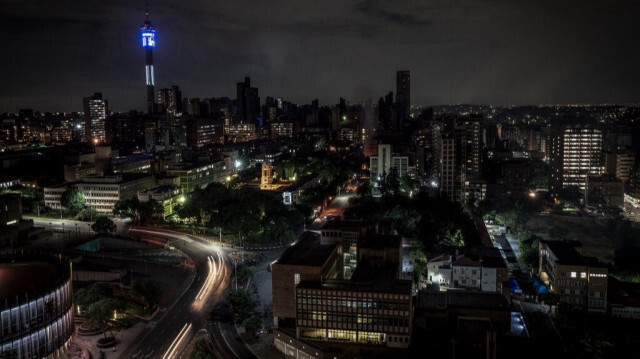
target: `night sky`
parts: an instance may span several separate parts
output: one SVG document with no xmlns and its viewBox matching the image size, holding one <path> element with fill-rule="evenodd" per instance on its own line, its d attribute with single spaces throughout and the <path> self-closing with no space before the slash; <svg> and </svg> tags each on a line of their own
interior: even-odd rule
<svg viewBox="0 0 640 359">
<path fill-rule="evenodd" d="M 377 98 L 395 88 L 395 70 L 411 70 L 412 104 L 450 104 L 629 103 L 640 99 L 640 0 L 498 0 L 370 1 L 240 0 L 150 0 L 151 19 L 157 29 L 154 56 L 157 89 L 179 84 L 185 97 L 235 97 L 235 83 L 248 75 L 259 89 L 262 102 L 267 95 L 305 104 L 318 97 L 321 103 L 334 104 L 342 96 L 354 103 Z M 144 53 L 139 41 L 139 28 L 144 20 L 144 0 L 0 0 L 0 112 L 29 108 L 45 111 L 81 111 L 83 97 L 100 90 L 109 101 L 111 110 L 144 109 L 146 96 L 144 82 Z"/>
</svg>

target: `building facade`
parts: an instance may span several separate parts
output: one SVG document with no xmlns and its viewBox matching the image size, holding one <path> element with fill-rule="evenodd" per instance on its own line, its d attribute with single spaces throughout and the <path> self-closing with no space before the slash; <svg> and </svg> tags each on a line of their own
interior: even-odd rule
<svg viewBox="0 0 640 359">
<path fill-rule="evenodd" d="M 382 349 L 407 348 L 410 342 L 413 310 L 412 305 L 411 281 L 399 279 L 400 267 L 400 237 L 370 235 L 358 238 L 357 265 L 347 280 L 344 276 L 342 251 L 344 247 L 343 239 L 337 235 L 342 232 L 323 227 L 323 236 L 308 232 L 273 264 L 273 309 L 275 330 L 274 335 L 274 345 L 279 351 L 297 358 L 350 358 L 356 356 L 359 346 L 375 346 Z M 361 230 L 353 228 L 354 233 Z"/>
<path fill-rule="evenodd" d="M 71 279 L 71 263 L 65 259 L 46 257 L 11 256 L 0 259 L 0 293 L 0 357 L 21 359 L 58 358 L 64 357 L 74 331 L 72 284 Z"/>
<path fill-rule="evenodd" d="M 606 266 L 598 262 L 595 258 L 582 256 L 582 247 L 579 242 L 557 241 L 540 241 L 540 258 L 539 269 L 540 277 L 550 291 L 558 294 L 560 302 L 566 304 L 572 309 L 585 310 L 592 312 L 606 313 L 607 308 L 608 270 Z"/>
<path fill-rule="evenodd" d="M 579 123 L 577 124 L 556 124 L 552 126 L 551 135 L 551 171 L 550 186 L 552 194 L 557 195 L 565 186 L 577 186 L 584 193 L 586 186 L 587 176 L 592 175 L 596 176 L 602 174 L 603 170 L 602 163 L 602 132 L 598 129 L 588 124 Z"/>
<path fill-rule="evenodd" d="M 94 95 L 89 97 L 84 98 L 83 103 L 85 122 L 85 141 L 91 143 L 101 143 L 105 141 L 106 137 L 105 121 L 108 114 L 108 102 L 102 98 L 102 93 L 94 93 Z"/>
</svg>

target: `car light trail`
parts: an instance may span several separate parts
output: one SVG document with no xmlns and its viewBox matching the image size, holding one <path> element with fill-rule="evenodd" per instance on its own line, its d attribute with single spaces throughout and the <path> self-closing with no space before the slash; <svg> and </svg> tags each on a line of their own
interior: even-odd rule
<svg viewBox="0 0 640 359">
<path fill-rule="evenodd" d="M 216 266 L 215 262 L 211 256 L 207 257 L 208 262 L 208 266 L 209 268 L 207 277 L 203 286 L 196 297 L 196 300 L 202 300 L 210 287 L 213 280 L 214 273 L 216 272 Z"/>
<path fill-rule="evenodd" d="M 186 335 L 191 328 L 192 324 L 188 323 L 189 324 L 185 324 L 181 330 L 178 334 L 178 335 L 173 341 L 167 351 L 163 356 L 162 359 L 169 359 L 173 357 L 174 356 L 177 349 L 186 336 Z"/>
</svg>

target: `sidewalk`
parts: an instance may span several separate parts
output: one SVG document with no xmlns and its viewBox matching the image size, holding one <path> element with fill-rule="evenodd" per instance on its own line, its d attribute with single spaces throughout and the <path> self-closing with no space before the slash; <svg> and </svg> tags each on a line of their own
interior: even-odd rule
<svg viewBox="0 0 640 359">
<path fill-rule="evenodd" d="M 87 349 L 93 359 L 101 359 L 100 351 L 105 352 L 105 359 L 115 359 L 119 357 L 120 353 L 126 349 L 138 336 L 144 329 L 151 326 L 151 323 L 140 322 L 130 328 L 122 331 L 115 335 L 118 341 L 115 347 L 116 351 L 114 352 L 112 348 L 100 349 L 96 346 L 97 340 L 104 336 L 101 334 L 90 336 L 83 336 L 76 334 L 73 339 L 73 343 L 78 345 Z"/>
<path fill-rule="evenodd" d="M 266 269 L 268 264 L 277 259 L 286 248 L 277 249 L 265 251 L 265 258 L 255 266 L 251 268 L 253 275 L 250 285 L 249 292 L 257 296 L 257 315 L 262 318 L 264 328 L 273 328 L 272 293 L 272 273 Z M 246 344 L 247 348 L 257 357 L 263 359 L 281 359 L 285 357 L 284 354 L 276 350 L 273 346 L 273 333 L 265 333 L 259 335 L 256 342 L 252 344 Z M 239 335 L 244 332 L 244 328 L 236 326 Z"/>
</svg>

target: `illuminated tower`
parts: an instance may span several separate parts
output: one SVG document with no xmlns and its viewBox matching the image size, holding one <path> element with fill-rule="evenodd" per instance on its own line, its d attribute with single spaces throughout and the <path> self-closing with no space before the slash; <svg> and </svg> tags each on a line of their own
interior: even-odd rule
<svg viewBox="0 0 640 359">
<path fill-rule="evenodd" d="M 148 6 L 145 11 L 145 20 L 140 29 L 141 34 L 142 46 L 145 50 L 146 59 L 145 72 L 146 76 L 147 98 L 147 104 L 148 114 L 152 116 L 154 107 L 154 86 L 155 82 L 154 80 L 153 57 L 152 52 L 155 45 L 155 28 L 149 19 Z"/>
</svg>

